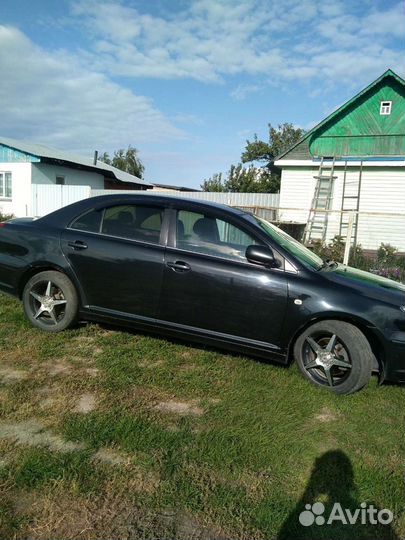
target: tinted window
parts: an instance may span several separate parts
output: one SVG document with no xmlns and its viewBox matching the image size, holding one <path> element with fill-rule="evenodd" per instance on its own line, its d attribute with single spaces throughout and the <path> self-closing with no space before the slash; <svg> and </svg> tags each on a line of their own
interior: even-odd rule
<svg viewBox="0 0 405 540">
<path fill-rule="evenodd" d="M 184 211 L 179 211 L 177 221 L 177 247 L 190 251 L 219 256 L 236 260 L 242 260 L 246 261 L 245 253 L 248 246 L 254 244 L 259 244 L 260 242 L 239 228 L 229 222 L 199 213 Z"/>
<path fill-rule="evenodd" d="M 81 230 L 81 231 L 98 232 L 100 231 L 100 226 L 101 222 L 102 212 L 93 210 L 93 211 L 87 213 L 83 215 L 78 218 L 71 224 L 70 228 Z"/>
<path fill-rule="evenodd" d="M 125 206 L 116 206 L 105 209 L 102 227 L 102 233 L 114 236 L 152 243 L 159 243 L 161 229 L 163 218 L 163 208 L 152 207 L 141 205 L 127 205 Z"/>
</svg>

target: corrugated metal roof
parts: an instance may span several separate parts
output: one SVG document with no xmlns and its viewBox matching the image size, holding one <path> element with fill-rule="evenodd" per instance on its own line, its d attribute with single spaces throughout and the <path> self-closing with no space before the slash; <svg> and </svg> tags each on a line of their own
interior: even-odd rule
<svg viewBox="0 0 405 540">
<path fill-rule="evenodd" d="M 61 161 L 87 167 L 99 172 L 105 176 L 114 177 L 119 181 L 140 184 L 152 187 L 151 184 L 135 176 L 100 161 L 95 165 L 93 159 L 71 153 L 39 144 L 2 137 L 0 135 L 0 144 L 6 146 L 13 148 L 28 154 L 42 158 Z"/>
</svg>

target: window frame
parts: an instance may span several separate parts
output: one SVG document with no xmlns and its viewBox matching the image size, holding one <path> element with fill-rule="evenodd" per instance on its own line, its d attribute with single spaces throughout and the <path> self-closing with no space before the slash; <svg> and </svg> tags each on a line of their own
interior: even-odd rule
<svg viewBox="0 0 405 540">
<path fill-rule="evenodd" d="M 381 100 L 380 103 L 380 115 L 383 116 L 387 116 L 391 115 L 392 111 L 392 101 L 388 100 Z"/>
<path fill-rule="evenodd" d="M 167 250 L 220 261 L 232 264 L 237 264 L 247 266 L 261 270 L 276 271 L 285 271 L 285 265 L 286 259 L 274 246 L 269 243 L 267 238 L 264 239 L 262 234 L 257 234 L 257 231 L 246 222 L 241 223 L 241 221 L 226 212 L 217 212 L 205 207 L 177 206 L 171 209 L 170 224 L 170 232 L 167 246 Z M 218 254 L 210 254 L 181 248 L 177 246 L 177 216 L 180 211 L 185 211 L 203 214 L 203 215 L 214 219 L 218 219 L 227 222 L 241 230 L 244 233 L 252 237 L 263 245 L 270 247 L 273 251 L 276 259 L 282 263 L 279 267 L 273 267 L 269 268 L 252 263 L 245 258 L 240 260 L 222 256 Z"/>
<path fill-rule="evenodd" d="M 0 171 L 0 199 L 6 201 L 11 201 L 13 197 L 12 175 L 12 171 L 3 170 L 5 171 Z M 9 196 L 6 195 L 6 175 L 10 175 L 11 181 L 10 187 L 11 195 Z M 3 193 L 1 195 L 1 189 Z"/>
<path fill-rule="evenodd" d="M 145 201 L 139 202 L 120 201 L 97 207 L 91 208 L 71 219 L 66 228 L 68 230 L 82 234 L 96 235 L 100 237 L 117 239 L 121 241 L 144 245 L 159 247 L 166 247 L 167 243 L 169 224 L 168 208 L 163 204 L 151 204 Z M 159 242 L 149 242 L 132 238 L 128 238 L 107 233 L 102 232 L 104 217 L 106 210 L 110 208 L 118 207 L 120 206 L 140 206 L 158 208 L 162 210 L 162 223 L 159 238 Z M 73 223 L 82 218 L 86 215 L 93 211 L 97 211 L 101 212 L 101 216 L 99 228 L 98 232 L 78 229 L 72 227 Z"/>
</svg>

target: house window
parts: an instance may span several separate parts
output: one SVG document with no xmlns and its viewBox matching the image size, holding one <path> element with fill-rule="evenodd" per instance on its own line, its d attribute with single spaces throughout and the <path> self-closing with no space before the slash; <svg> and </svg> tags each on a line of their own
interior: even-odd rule
<svg viewBox="0 0 405 540">
<path fill-rule="evenodd" d="M 12 176 L 11 172 L 0 172 L 0 198 L 4 198 L 11 199 L 12 197 Z"/>
<path fill-rule="evenodd" d="M 56 184 L 59 185 L 65 185 L 65 178 L 66 177 L 57 175 L 56 178 Z"/>
<path fill-rule="evenodd" d="M 381 101 L 380 106 L 380 115 L 390 115 L 391 113 L 392 105 L 392 101 Z"/>
</svg>

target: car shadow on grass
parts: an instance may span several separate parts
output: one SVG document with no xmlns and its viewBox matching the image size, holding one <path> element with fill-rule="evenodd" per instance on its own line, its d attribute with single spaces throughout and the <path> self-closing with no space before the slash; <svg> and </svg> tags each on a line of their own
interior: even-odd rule
<svg viewBox="0 0 405 540">
<path fill-rule="evenodd" d="M 379 508 L 370 501 L 364 501 L 358 498 L 351 461 L 342 450 L 333 450 L 327 452 L 315 460 L 311 476 L 304 492 L 298 503 L 283 524 L 277 536 L 277 540 L 305 540 L 309 539 L 340 540 L 344 538 L 363 540 L 399 540 L 392 526 L 392 517 L 386 509 Z"/>
<path fill-rule="evenodd" d="M 286 365 L 272 358 L 270 353 L 268 357 L 257 355 L 252 352 L 241 352 L 237 350 L 232 350 L 232 345 L 222 347 L 218 345 L 207 343 L 209 344 L 202 343 L 201 339 L 195 339 L 188 337 L 181 338 L 162 331 L 156 331 L 156 332 L 124 325 L 124 324 L 117 325 L 104 322 L 95 323 L 104 330 L 109 331 L 124 332 L 136 336 L 141 336 L 169 342 L 176 345 L 187 347 L 196 351 L 213 352 L 224 356 L 236 358 L 247 358 L 259 363 L 265 364 L 284 369 L 288 369 L 293 362 L 289 361 Z M 88 322 L 82 322 L 79 326 L 86 326 Z"/>
</svg>

